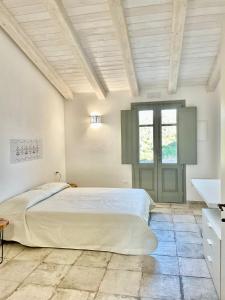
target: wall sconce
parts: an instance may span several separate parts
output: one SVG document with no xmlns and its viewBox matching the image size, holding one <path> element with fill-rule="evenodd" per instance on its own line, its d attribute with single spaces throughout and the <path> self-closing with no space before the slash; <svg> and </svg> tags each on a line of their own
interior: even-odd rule
<svg viewBox="0 0 225 300">
<path fill-rule="evenodd" d="M 95 128 L 99 128 L 102 124 L 102 116 L 95 113 L 92 113 L 90 116 L 90 121 L 91 127 Z"/>
</svg>

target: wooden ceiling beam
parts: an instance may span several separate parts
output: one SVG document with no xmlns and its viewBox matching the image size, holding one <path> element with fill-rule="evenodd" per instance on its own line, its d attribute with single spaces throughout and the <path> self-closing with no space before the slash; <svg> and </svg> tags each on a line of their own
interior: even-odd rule
<svg viewBox="0 0 225 300">
<path fill-rule="evenodd" d="M 187 0 L 173 0 L 173 5 L 172 28 L 172 34 L 171 39 L 170 54 L 169 73 L 168 92 L 171 93 L 175 93 L 177 89 L 178 79 L 181 59 L 183 40 L 184 32 L 184 28 L 186 16 L 187 4 Z"/>
<path fill-rule="evenodd" d="M 81 65 L 87 78 L 96 94 L 99 99 L 105 99 L 107 95 L 107 91 L 98 77 L 85 52 L 80 42 L 78 35 L 75 30 L 69 18 L 66 13 L 64 6 L 60 0 L 44 0 L 43 2 L 47 8 L 49 13 L 53 19 L 57 22 L 68 44 L 71 48 L 76 58 L 79 57 Z"/>
<path fill-rule="evenodd" d="M 211 92 L 215 90 L 220 80 L 221 74 L 221 53 L 220 50 L 215 59 L 215 60 L 210 76 L 207 83 L 207 88 L 206 88 L 208 92 Z"/>
<path fill-rule="evenodd" d="M 9 36 L 25 54 L 40 71 L 47 79 L 58 91 L 65 99 L 73 99 L 73 94 L 69 87 L 65 83 L 49 63 L 44 56 L 33 43 L 29 37 L 22 28 L 16 20 L 0 0 L 0 26 Z"/>
<path fill-rule="evenodd" d="M 225 21 L 223 21 L 221 27 L 222 27 L 221 32 L 220 46 L 219 47 L 217 56 L 216 56 L 214 64 L 207 83 L 207 87 L 206 88 L 208 92 L 211 92 L 215 90 L 220 80 L 221 76 L 221 72 L 222 56 L 222 51 L 223 45 L 225 41 Z"/>
<path fill-rule="evenodd" d="M 118 39 L 121 49 L 125 68 L 130 88 L 131 94 L 136 97 L 139 93 L 139 89 L 135 71 L 134 63 L 133 61 L 131 48 L 129 38 L 127 26 L 125 18 L 122 4 L 122 0 L 108 0 L 110 10 L 112 18 L 117 35 Z"/>
</svg>

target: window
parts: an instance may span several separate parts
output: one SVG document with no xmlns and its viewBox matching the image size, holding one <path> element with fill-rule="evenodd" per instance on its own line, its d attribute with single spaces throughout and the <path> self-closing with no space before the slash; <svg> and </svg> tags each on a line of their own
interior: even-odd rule
<svg viewBox="0 0 225 300">
<path fill-rule="evenodd" d="M 175 109 L 165 109 L 161 110 L 161 139 L 162 163 L 166 163 L 169 164 L 173 163 L 177 163 L 177 110 Z"/>
<path fill-rule="evenodd" d="M 142 110 L 144 111 L 139 111 L 138 115 L 139 125 L 139 163 L 153 163 L 154 161 L 154 148 L 153 123 L 153 110 Z"/>
</svg>

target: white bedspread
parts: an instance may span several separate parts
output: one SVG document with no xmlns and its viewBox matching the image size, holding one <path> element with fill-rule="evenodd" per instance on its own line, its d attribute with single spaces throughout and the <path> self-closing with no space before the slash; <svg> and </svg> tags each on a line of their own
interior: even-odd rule
<svg viewBox="0 0 225 300">
<path fill-rule="evenodd" d="M 28 196 L 14 198 L 3 202 L 0 206 L 0 216 L 10 219 L 10 225 L 6 231 L 6 240 L 14 240 L 29 246 L 83 249 L 106 251 L 121 253 L 125 254 L 142 255 L 148 254 L 156 248 L 157 244 L 157 240 L 148 225 L 148 220 L 149 206 L 153 204 L 148 194 L 142 189 L 95 188 L 94 188 L 67 188 L 49 197 L 48 191 L 42 190 L 36 190 L 30 191 Z"/>
</svg>

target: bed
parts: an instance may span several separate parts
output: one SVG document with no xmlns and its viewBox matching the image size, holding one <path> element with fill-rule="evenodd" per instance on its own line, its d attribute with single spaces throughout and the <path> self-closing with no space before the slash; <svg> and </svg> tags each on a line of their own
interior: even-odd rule
<svg viewBox="0 0 225 300">
<path fill-rule="evenodd" d="M 146 192 L 141 189 L 109 188 L 71 188 L 65 183 L 49 183 L 41 186 L 0 203 L 0 216 L 10 220 L 10 224 L 5 233 L 5 239 L 10 241 L 16 241 L 22 244 L 33 247 L 50 247 L 59 248 L 82 249 L 105 251 L 135 255 L 149 255 L 157 246 L 157 240 L 154 234 L 148 226 L 149 209 L 153 207 L 154 203 Z"/>
</svg>

